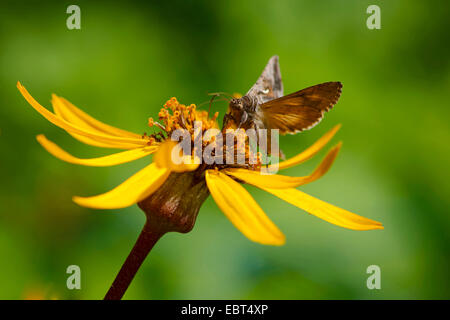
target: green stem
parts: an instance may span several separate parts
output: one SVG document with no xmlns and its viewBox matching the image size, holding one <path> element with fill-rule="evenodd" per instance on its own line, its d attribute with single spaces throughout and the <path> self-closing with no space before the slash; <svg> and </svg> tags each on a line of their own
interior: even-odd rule
<svg viewBox="0 0 450 320">
<path fill-rule="evenodd" d="M 164 232 L 152 230 L 154 229 L 147 220 L 134 246 L 104 298 L 104 300 L 120 300 L 123 296 L 140 267 L 147 256 L 156 243 L 162 236 Z"/>
</svg>

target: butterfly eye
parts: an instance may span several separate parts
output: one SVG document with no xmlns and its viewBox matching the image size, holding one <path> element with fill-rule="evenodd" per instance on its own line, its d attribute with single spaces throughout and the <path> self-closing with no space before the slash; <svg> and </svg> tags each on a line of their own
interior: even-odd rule
<svg viewBox="0 0 450 320">
<path fill-rule="evenodd" d="M 230 104 L 231 107 L 236 108 L 240 108 L 241 106 L 240 100 L 238 99 L 231 99 Z"/>
<path fill-rule="evenodd" d="M 270 89 L 269 91 L 269 88 L 265 88 L 265 89 L 261 91 L 264 95 L 265 94 L 269 93 Z"/>
</svg>

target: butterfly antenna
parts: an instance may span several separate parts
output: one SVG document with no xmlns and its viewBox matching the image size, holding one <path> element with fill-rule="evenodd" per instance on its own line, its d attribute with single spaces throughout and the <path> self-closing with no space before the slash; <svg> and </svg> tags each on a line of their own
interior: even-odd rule
<svg viewBox="0 0 450 320">
<path fill-rule="evenodd" d="M 209 103 L 208 116 L 209 119 L 210 117 L 211 107 L 213 102 L 215 98 L 219 96 L 220 95 L 216 94 L 212 96 Z"/>
<path fill-rule="evenodd" d="M 228 96 L 228 101 L 234 98 L 234 96 L 228 93 L 224 92 L 217 92 L 213 93 L 208 93 L 208 95 L 217 96 Z"/>
<path fill-rule="evenodd" d="M 202 102 L 196 105 L 199 107 L 200 107 L 210 102 L 210 100 L 209 100 Z M 223 99 L 216 99 L 213 101 L 225 101 L 229 102 L 229 99 L 221 98 Z"/>
</svg>

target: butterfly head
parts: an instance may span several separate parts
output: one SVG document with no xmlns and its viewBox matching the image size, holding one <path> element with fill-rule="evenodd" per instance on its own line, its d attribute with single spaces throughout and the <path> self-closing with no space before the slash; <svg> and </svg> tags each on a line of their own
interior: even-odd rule
<svg viewBox="0 0 450 320">
<path fill-rule="evenodd" d="M 229 107 L 229 116 L 228 114 L 229 119 L 233 121 L 237 128 L 239 128 L 243 127 L 243 125 L 248 119 L 248 113 L 245 106 L 245 99 L 241 98 L 237 99 L 235 98 L 230 100 Z"/>
<path fill-rule="evenodd" d="M 241 98 L 235 98 L 231 99 L 229 104 L 230 110 L 231 112 L 235 111 L 242 111 L 243 109 L 243 103 Z"/>
</svg>

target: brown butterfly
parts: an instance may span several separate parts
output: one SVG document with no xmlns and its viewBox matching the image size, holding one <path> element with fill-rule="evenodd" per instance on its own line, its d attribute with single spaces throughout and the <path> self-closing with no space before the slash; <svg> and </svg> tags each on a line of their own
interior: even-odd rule
<svg viewBox="0 0 450 320">
<path fill-rule="evenodd" d="M 261 75 L 244 97 L 230 100 L 229 107 L 229 111 L 224 118 L 224 127 L 234 126 L 238 128 L 249 129 L 249 128 L 260 129 L 278 129 L 281 134 L 292 134 L 310 129 L 320 122 L 323 117 L 325 112 L 329 111 L 337 102 L 341 94 L 342 84 L 339 82 L 328 82 L 309 87 L 305 89 L 283 96 L 283 87 L 281 76 L 278 56 L 272 56 Z"/>
</svg>

